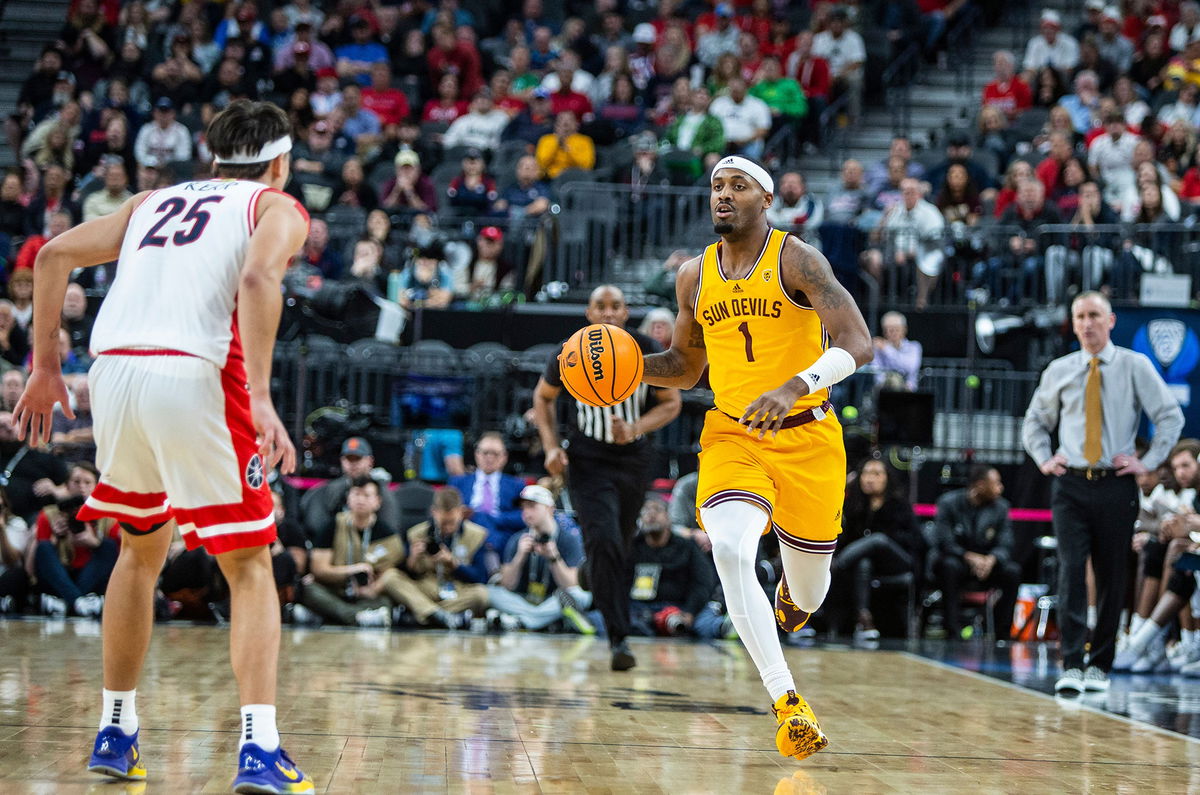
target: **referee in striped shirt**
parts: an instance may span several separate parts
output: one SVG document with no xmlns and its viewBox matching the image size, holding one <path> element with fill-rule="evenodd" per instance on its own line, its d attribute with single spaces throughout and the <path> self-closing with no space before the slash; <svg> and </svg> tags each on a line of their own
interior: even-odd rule
<svg viewBox="0 0 1200 795">
<path fill-rule="evenodd" d="M 545 451 L 545 467 L 551 475 L 567 474 L 570 495 L 584 539 L 589 588 L 604 619 L 612 651 L 612 670 L 627 670 L 637 664 L 625 640 L 629 633 L 630 590 L 632 585 L 632 566 L 629 555 L 638 517 L 650 481 L 653 450 L 647 435 L 673 421 L 680 413 L 681 401 L 678 389 L 648 387 L 644 382 L 626 401 L 612 407 L 597 408 L 578 402 L 569 420 L 570 432 L 566 444 L 560 440 L 555 406 L 562 387 L 557 358 L 550 359 L 534 394 L 534 416 Z M 586 313 L 587 321 L 624 327 L 630 314 L 621 289 L 604 284 L 592 291 Z M 660 352 L 660 346 L 650 338 L 631 330 L 644 353 Z"/>
</svg>

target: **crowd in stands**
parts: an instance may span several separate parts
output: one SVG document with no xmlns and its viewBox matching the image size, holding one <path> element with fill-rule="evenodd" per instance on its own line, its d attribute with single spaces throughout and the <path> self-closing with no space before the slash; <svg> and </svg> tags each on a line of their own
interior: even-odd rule
<svg viewBox="0 0 1200 795">
<path fill-rule="evenodd" d="M 661 1 L 653 11 L 624 10 L 619 2 L 553 4 L 524 0 L 518 14 L 477 16 L 454 0 L 386 6 L 357 0 L 336 5 L 74 0 L 60 36 L 43 50 L 5 127 L 21 165 L 0 180 L 0 264 L 7 298 L 0 300 L 0 514 L 0 610 L 97 616 L 120 539 L 112 523 L 78 523 L 73 508 L 96 486 L 87 381 L 90 322 L 113 273 L 110 265 L 75 274 L 64 305 L 60 352 L 77 418 L 57 417 L 49 448 L 32 450 L 12 436 L 9 420 L 28 367 L 33 263 L 42 244 L 78 223 L 111 212 L 136 192 L 211 173 L 203 126 L 235 97 L 268 98 L 286 108 L 294 123 L 292 191 L 313 214 L 310 234 L 288 281 L 311 286 L 325 281 L 358 284 L 407 308 L 484 304 L 505 293 L 532 295 L 547 248 L 545 227 L 565 184 L 582 175 L 642 190 L 701 184 L 719 156 L 735 152 L 777 164 L 768 143 L 782 132 L 813 148 L 821 143 L 820 115 L 835 101 L 847 126 L 862 117 L 868 55 L 860 30 L 874 24 L 853 5 Z M 780 169 L 770 221 L 822 246 L 837 268 L 883 280 L 909 274 L 918 311 L 952 274 L 1002 300 L 1062 301 L 1071 285 L 1100 286 L 1115 297 L 1135 296 L 1139 275 L 1179 267 L 1162 223 L 1188 220 L 1200 204 L 1200 14 L 1195 3 L 1134 3 L 1126 11 L 1088 0 L 1078 21 L 1047 10 L 1022 55 L 997 51 L 974 129 L 948 132 L 944 151 L 919 153 L 901 136 L 879 162 L 844 161 L 838 187 L 818 197 L 799 171 Z M 486 433 L 475 440 L 473 471 L 466 471 L 461 450 L 446 450 L 437 490 L 411 482 L 394 489 L 365 438 L 351 437 L 341 449 L 342 475 L 301 495 L 277 481 L 275 568 L 281 599 L 296 623 L 462 627 L 470 618 L 498 628 L 603 630 L 591 606 L 580 534 L 552 478 L 536 484 L 505 474 L 504 437 Z M 878 637 L 874 593 L 881 588 L 938 589 L 948 634 L 967 627 L 958 595 L 993 588 L 997 633 L 1007 633 L 1019 574 L 999 472 L 985 465 L 970 472 L 965 487 L 939 498 L 935 523 L 921 528 L 890 467 L 871 457 L 849 473 L 844 535 L 834 562 L 835 608 L 823 624 L 869 642 Z M 694 476 L 684 476 L 671 495 L 648 495 L 634 554 L 634 625 L 642 634 L 728 635 L 707 537 L 694 518 Z M 1194 546 L 1187 509 L 1196 477 L 1185 451 L 1143 486 L 1145 520 L 1137 541 L 1145 578 L 1126 654 L 1144 668 L 1166 655 L 1163 630 L 1195 587 L 1170 566 Z M 228 610 L 220 574 L 209 555 L 175 544 L 160 584 L 160 617 L 219 619 Z M 895 53 L 915 41 L 935 60 L 948 24 L 966 2 L 885 3 L 882 25 Z M 893 312 L 876 342 L 879 387 L 912 390 L 917 383 L 922 351 Z M 676 251 L 645 286 L 671 308 L 674 273 L 693 252 Z M 643 330 L 665 344 L 674 316 L 665 308 L 647 315 Z"/>
</svg>

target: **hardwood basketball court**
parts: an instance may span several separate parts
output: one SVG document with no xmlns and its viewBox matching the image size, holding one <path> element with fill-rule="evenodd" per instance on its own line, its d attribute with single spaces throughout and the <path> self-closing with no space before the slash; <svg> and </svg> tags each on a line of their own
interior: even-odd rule
<svg viewBox="0 0 1200 795">
<path fill-rule="evenodd" d="M 1084 702 L 1069 703 L 904 652 L 788 648 L 789 661 L 832 742 L 826 750 L 801 763 L 776 755 L 768 700 L 740 643 L 633 642 L 640 666 L 628 674 L 612 674 L 603 640 L 539 635 L 284 629 L 281 657 L 279 723 L 285 746 L 322 791 L 378 793 L 457 792 L 731 793 L 1200 792 L 1200 741 L 1101 712 Z M 182 625 L 158 626 L 138 696 L 142 751 L 150 774 L 146 784 L 125 785 L 88 774 L 84 768 L 96 728 L 100 681 L 100 629 L 93 621 L 0 621 L 0 793 L 224 792 L 230 787 L 238 735 L 238 702 L 227 659 L 227 629 Z"/>
</svg>

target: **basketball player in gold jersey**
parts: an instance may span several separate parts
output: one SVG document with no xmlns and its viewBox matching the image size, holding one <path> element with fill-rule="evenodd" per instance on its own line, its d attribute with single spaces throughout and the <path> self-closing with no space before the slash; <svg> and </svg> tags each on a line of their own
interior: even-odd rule
<svg viewBox="0 0 1200 795">
<path fill-rule="evenodd" d="M 719 241 L 681 267 L 676 282 L 679 310 L 671 346 L 665 353 L 646 355 L 644 382 L 657 387 L 691 388 L 708 365 L 716 406 L 707 416 L 702 434 L 697 500 L 700 522 L 708 533 L 730 616 L 774 702 L 777 747 L 782 755 L 803 759 L 829 743 L 810 707 L 797 693 L 775 629 L 798 630 L 822 602 L 830 584 L 830 563 L 840 529 L 846 470 L 842 431 L 828 399 L 828 388 L 874 358 L 864 318 L 822 254 L 793 235 L 769 227 L 764 211 L 773 203 L 773 179 L 759 164 L 733 155 L 718 162 L 711 175 L 710 209 Z M 784 575 L 776 592 L 774 613 L 756 578 L 755 563 L 760 535 L 773 530 L 779 536 Z"/>
</svg>

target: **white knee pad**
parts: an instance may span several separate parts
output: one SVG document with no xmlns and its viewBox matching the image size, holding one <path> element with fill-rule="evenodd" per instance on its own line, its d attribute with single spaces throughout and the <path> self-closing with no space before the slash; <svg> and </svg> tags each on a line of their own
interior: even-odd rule
<svg viewBox="0 0 1200 795">
<path fill-rule="evenodd" d="M 832 555 L 807 553 L 792 548 L 782 543 L 780 549 L 789 592 L 792 600 L 800 610 L 811 613 L 816 611 L 821 605 L 830 586 Z"/>
</svg>

